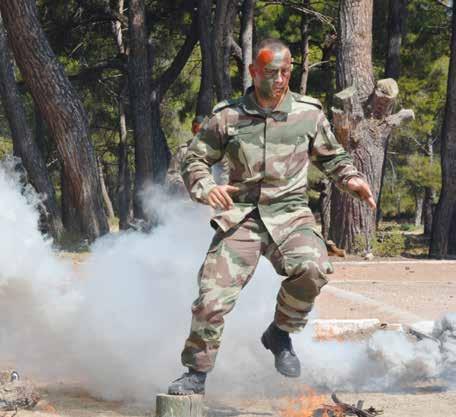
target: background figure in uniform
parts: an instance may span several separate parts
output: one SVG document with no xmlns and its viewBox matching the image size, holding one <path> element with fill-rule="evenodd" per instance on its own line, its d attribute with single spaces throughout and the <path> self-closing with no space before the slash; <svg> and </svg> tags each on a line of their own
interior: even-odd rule
<svg viewBox="0 0 456 417">
<path fill-rule="evenodd" d="M 181 168 L 182 162 L 193 138 L 192 138 L 179 146 L 171 159 L 166 178 L 166 185 L 169 192 L 175 195 L 188 196 L 188 193 L 183 180 L 181 172 Z M 212 173 L 217 184 L 222 185 L 228 183 L 229 169 L 227 159 L 223 159 L 212 167 Z M 200 130 L 205 117 L 202 116 L 197 116 L 193 119 L 192 124 L 191 131 L 194 137 Z"/>
<path fill-rule="evenodd" d="M 204 393 L 206 374 L 213 368 L 220 345 L 224 324 L 224 316 L 231 311 L 243 287 L 248 283 L 254 272 L 261 255 L 265 256 L 283 279 L 277 298 L 274 319 L 262 336 L 261 342 L 274 356 L 276 369 L 285 376 L 297 378 L 300 374 L 300 362 L 293 348 L 289 333 L 301 331 L 307 323 L 307 318 L 322 287 L 328 282 L 326 275 L 334 271 L 328 257 L 324 241 L 317 230 L 314 218 L 308 206 L 307 187 L 308 166 L 311 161 L 340 188 L 364 200 L 374 209 L 376 205 L 369 187 L 353 164 L 350 156 L 336 140 L 318 100 L 289 91 L 288 86 L 292 68 L 290 51 L 283 42 L 273 39 L 265 39 L 256 48 L 250 71 L 254 86 L 239 99 L 223 101 L 214 107 L 212 116 L 204 122 L 201 130 L 190 145 L 182 166 L 183 177 L 192 199 L 222 210 L 213 215 L 211 222 L 216 232 L 198 276 L 199 295 L 191 307 L 193 314 L 190 333 L 182 353 L 182 362 L 189 370 L 169 386 L 169 393 L 178 395 Z M 229 185 L 217 185 L 211 174 L 211 166 L 225 157 L 229 160 Z"/>
</svg>

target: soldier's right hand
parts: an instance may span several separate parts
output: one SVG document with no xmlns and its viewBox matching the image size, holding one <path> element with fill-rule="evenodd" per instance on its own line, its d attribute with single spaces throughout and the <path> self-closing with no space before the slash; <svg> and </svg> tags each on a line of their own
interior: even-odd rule
<svg viewBox="0 0 456 417">
<path fill-rule="evenodd" d="M 233 208 L 233 202 L 230 194 L 240 191 L 238 187 L 227 185 L 217 185 L 209 192 L 208 197 L 208 201 L 210 206 L 215 209 L 221 208 L 227 210 Z"/>
</svg>

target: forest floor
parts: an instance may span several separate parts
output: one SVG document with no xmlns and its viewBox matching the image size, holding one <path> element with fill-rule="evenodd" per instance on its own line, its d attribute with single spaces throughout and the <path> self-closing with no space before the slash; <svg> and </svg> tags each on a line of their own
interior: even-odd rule
<svg viewBox="0 0 456 417">
<path fill-rule="evenodd" d="M 322 319 L 358 319 L 375 318 L 388 323 L 408 323 L 419 319 L 435 320 L 447 312 L 456 312 L 456 261 L 436 261 L 399 258 L 384 260 L 378 258 L 372 261 L 344 260 L 333 258 L 336 270 L 317 303 L 318 316 Z M 75 382 L 59 382 L 45 383 L 41 381 L 38 385 L 40 392 L 49 405 L 33 411 L 20 411 L 18 417 L 60 416 L 65 417 L 114 416 L 112 417 L 154 416 L 153 401 L 148 405 L 143 405 L 106 401 L 92 397 L 84 388 L 83 384 Z M 401 393 L 373 392 L 366 393 L 344 392 L 343 386 L 338 393 L 344 402 L 352 404 L 361 399 L 365 401 L 365 408 L 372 406 L 378 410 L 384 410 L 384 417 L 456 417 L 456 390 L 446 389 L 436 383 L 412 387 Z M 281 409 L 288 404 L 285 398 L 255 398 L 245 399 L 216 397 L 208 395 L 209 416 L 220 417 L 237 416 L 241 417 L 270 416 L 282 417 Z M 72 255 L 75 265 L 84 262 L 84 255 Z M 325 404 L 331 404 L 330 393 L 325 394 Z M 292 414 L 293 417 L 304 417 L 308 414 Z"/>
</svg>

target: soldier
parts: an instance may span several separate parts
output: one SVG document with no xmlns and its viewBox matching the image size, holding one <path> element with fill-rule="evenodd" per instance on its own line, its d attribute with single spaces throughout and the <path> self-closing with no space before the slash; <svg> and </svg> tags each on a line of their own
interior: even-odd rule
<svg viewBox="0 0 456 417">
<path fill-rule="evenodd" d="M 184 184 L 181 173 L 181 165 L 185 155 L 192 140 L 190 139 L 178 147 L 177 151 L 175 153 L 171 159 L 168 170 L 166 179 L 166 183 L 169 191 L 173 194 L 183 195 L 187 195 L 187 191 Z M 194 136 L 200 131 L 204 116 L 196 116 L 192 122 L 192 126 L 191 131 Z"/>
<path fill-rule="evenodd" d="M 328 282 L 325 275 L 333 272 L 322 237 L 317 230 L 314 218 L 308 206 L 307 189 L 307 172 L 310 161 L 336 183 L 338 187 L 364 200 L 374 209 L 375 203 L 369 187 L 353 164 L 351 158 L 335 138 L 318 100 L 289 91 L 288 86 L 292 68 L 290 51 L 284 43 L 275 39 L 266 39 L 255 48 L 254 63 L 249 67 L 254 85 L 240 99 L 222 101 L 214 107 L 212 116 L 204 123 L 201 131 L 194 139 L 184 159 L 182 169 L 184 180 L 193 200 L 221 209 L 210 221 L 216 232 L 198 276 L 199 296 L 192 305 L 193 316 L 190 333 L 182 353 L 182 362 L 189 370 L 170 385 L 168 393 L 178 395 L 204 393 L 206 374 L 212 370 L 220 344 L 224 323 L 224 316 L 232 310 L 241 290 L 251 279 L 261 254 L 270 261 L 279 275 L 284 277 L 278 294 L 274 319 L 262 336 L 261 343 L 274 354 L 276 370 L 287 377 L 298 377 L 300 373 L 300 362 L 294 351 L 289 333 L 298 332 L 306 325 L 308 315 L 320 290 Z M 229 184 L 220 186 L 215 183 L 211 175 L 210 167 L 225 156 L 230 166 Z"/>
<path fill-rule="evenodd" d="M 168 170 L 166 180 L 168 190 L 173 194 L 186 196 L 188 195 L 181 173 L 181 165 L 192 139 L 190 139 L 178 147 L 176 152 L 171 159 Z M 227 161 L 224 159 L 213 167 L 213 174 L 217 184 L 226 184 L 228 181 L 228 168 Z M 197 116 L 193 119 L 191 131 L 194 137 L 200 130 L 204 119 L 203 116 Z"/>
</svg>

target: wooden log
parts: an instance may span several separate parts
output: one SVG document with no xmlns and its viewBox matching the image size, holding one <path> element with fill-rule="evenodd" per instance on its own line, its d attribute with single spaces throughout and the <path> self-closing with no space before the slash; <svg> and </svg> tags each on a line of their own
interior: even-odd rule
<svg viewBox="0 0 456 417">
<path fill-rule="evenodd" d="M 399 89 L 397 84 L 394 79 L 388 78 L 390 79 L 383 79 L 378 81 L 375 89 L 371 99 L 372 113 L 374 117 L 379 120 L 392 113 L 393 108 L 399 93 Z"/>
<path fill-rule="evenodd" d="M 194 395 L 182 396 L 162 394 L 158 394 L 156 398 L 156 417 L 204 417 L 206 414 L 202 395 Z"/>
</svg>

